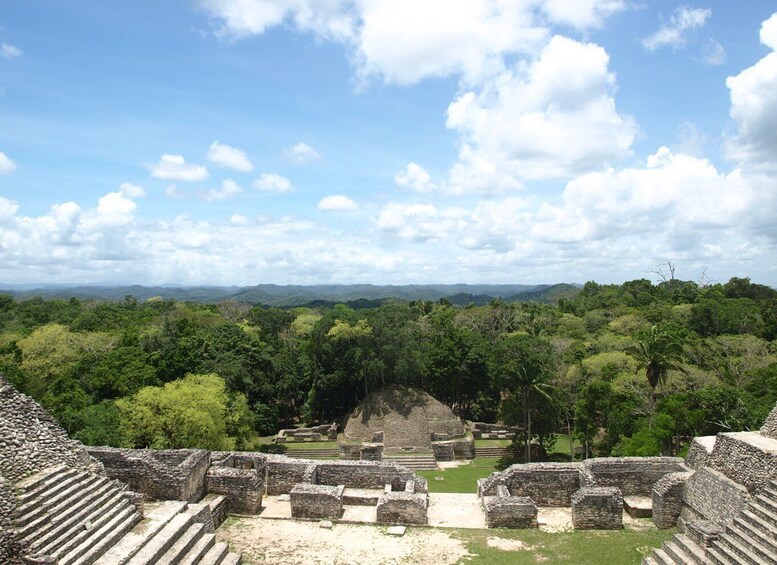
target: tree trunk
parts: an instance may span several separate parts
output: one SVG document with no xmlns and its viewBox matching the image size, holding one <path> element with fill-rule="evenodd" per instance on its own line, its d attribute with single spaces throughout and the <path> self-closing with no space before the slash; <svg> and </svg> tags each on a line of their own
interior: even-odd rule
<svg viewBox="0 0 777 565">
<path fill-rule="evenodd" d="M 531 436 L 531 417 L 529 407 L 529 390 L 524 386 L 523 395 L 524 425 L 525 441 L 525 462 L 531 462 L 530 444 Z"/>
</svg>

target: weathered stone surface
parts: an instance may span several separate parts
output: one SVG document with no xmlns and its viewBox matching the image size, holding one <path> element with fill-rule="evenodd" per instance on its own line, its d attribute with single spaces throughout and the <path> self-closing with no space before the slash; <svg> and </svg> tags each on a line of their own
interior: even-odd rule
<svg viewBox="0 0 777 565">
<path fill-rule="evenodd" d="M 332 423 L 313 427 L 284 429 L 280 430 L 276 436 L 276 443 L 315 441 L 327 440 L 332 441 L 337 439 L 337 423 Z"/>
<path fill-rule="evenodd" d="M 451 461 L 455 459 L 453 441 L 434 441 L 432 445 L 434 456 L 437 461 Z"/>
<path fill-rule="evenodd" d="M 406 532 L 406 527 L 404 526 L 392 526 L 388 528 L 387 529 L 386 533 L 389 535 L 400 537 L 404 536 Z"/>
<path fill-rule="evenodd" d="M 360 445 L 359 456 L 359 460 L 375 461 L 379 461 L 382 459 L 383 447 L 383 443 L 364 443 Z"/>
<path fill-rule="evenodd" d="M 538 513 L 537 506 L 534 501 L 527 497 L 510 496 L 505 486 L 500 486 L 497 496 L 487 496 L 482 499 L 487 524 L 489 528 L 508 528 L 515 529 L 538 528 L 537 517 Z"/>
<path fill-rule="evenodd" d="M 340 518 L 343 510 L 342 501 L 344 486 L 319 485 L 304 483 L 299 483 L 290 491 L 292 517 L 310 519 Z"/>
<path fill-rule="evenodd" d="M 687 454 L 685 460 L 687 466 L 692 469 L 698 469 L 706 465 L 715 445 L 716 436 L 693 437 Z"/>
<path fill-rule="evenodd" d="M 493 496 L 497 494 L 497 485 L 505 485 L 512 496 L 521 496 L 530 497 L 538 506 L 570 506 L 572 495 L 581 487 L 581 471 L 582 465 L 578 463 L 530 463 L 514 465 L 500 472 L 494 473 L 485 479 L 478 480 L 478 492 L 480 496 Z"/>
<path fill-rule="evenodd" d="M 190 449 L 174 450 L 124 449 L 105 447 L 88 447 L 89 453 L 103 464 L 108 475 L 128 484 L 134 490 L 145 494 L 152 498 L 162 500 L 177 500 L 198 501 L 205 493 L 205 476 L 210 466 L 210 452 L 205 450 Z"/>
<path fill-rule="evenodd" d="M 254 469 L 238 469 L 226 467 L 219 467 L 211 466 L 206 475 L 206 488 L 208 493 L 224 495 L 227 499 L 230 513 L 247 514 L 258 514 L 261 509 L 262 496 L 264 489 L 264 476 Z"/>
<path fill-rule="evenodd" d="M 707 467 L 698 470 L 687 480 L 683 497 L 683 506 L 678 524 L 682 531 L 686 523 L 700 520 L 716 522 L 721 525 L 731 524 L 734 518 L 746 505 L 750 498 L 746 488 L 727 477 L 720 472 Z"/>
<path fill-rule="evenodd" d="M 757 432 L 719 433 L 713 450 L 707 462 L 709 466 L 721 472 L 728 477 L 746 488 L 750 494 L 755 494 L 767 486 L 770 480 L 777 479 L 777 439 L 763 436 Z"/>
<path fill-rule="evenodd" d="M 415 525 L 424 525 L 428 523 L 428 518 L 427 514 L 428 506 L 428 497 L 426 493 L 397 492 L 384 493 L 378 500 L 377 511 L 377 523 L 384 524 Z"/>
<path fill-rule="evenodd" d="M 658 528 L 663 529 L 674 527 L 681 513 L 686 483 L 693 474 L 693 472 L 681 472 L 667 474 L 654 484 L 652 491 L 652 515 L 653 521 Z"/>
<path fill-rule="evenodd" d="M 683 472 L 688 470 L 682 458 L 671 457 L 607 457 L 584 460 L 583 467 L 593 479 L 595 486 L 613 486 L 619 488 L 624 496 L 650 496 L 653 485 L 666 474 L 676 472 Z"/>
<path fill-rule="evenodd" d="M 767 417 L 760 431 L 763 436 L 768 437 L 773 439 L 777 439 L 777 404 L 775 406 Z"/>
<path fill-rule="evenodd" d="M 612 530 L 622 528 L 623 520 L 623 497 L 618 487 L 585 487 L 578 490 L 572 497 L 572 517 L 574 529 L 595 529 Z"/>
</svg>

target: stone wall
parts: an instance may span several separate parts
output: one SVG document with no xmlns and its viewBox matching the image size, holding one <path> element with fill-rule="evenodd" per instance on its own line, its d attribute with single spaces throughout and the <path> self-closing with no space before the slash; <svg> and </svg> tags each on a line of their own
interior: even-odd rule
<svg viewBox="0 0 777 565">
<path fill-rule="evenodd" d="M 713 450 L 716 439 L 716 436 L 706 436 L 702 437 L 694 437 L 691 442 L 685 461 L 687 466 L 692 469 L 699 469 L 707 464 L 709 458 Z"/>
<path fill-rule="evenodd" d="M 500 472 L 494 473 L 487 478 L 478 481 L 478 491 L 480 496 L 493 496 L 497 494 L 497 488 L 500 484 L 506 486 L 512 496 L 523 496 L 531 498 L 538 506 L 570 506 L 573 494 L 581 487 L 581 471 L 582 465 L 578 463 L 529 463 L 514 465 Z"/>
<path fill-rule="evenodd" d="M 294 486 L 290 493 L 291 511 L 292 517 L 297 518 L 309 519 L 340 518 L 343 511 L 342 502 L 344 486 L 319 485 L 306 483 L 301 483 Z"/>
<path fill-rule="evenodd" d="M 336 423 L 332 423 L 308 428 L 299 428 L 283 429 L 279 431 L 276 437 L 276 443 L 281 443 L 299 441 L 332 441 L 337 439 L 337 427 Z"/>
<path fill-rule="evenodd" d="M 767 417 L 760 431 L 763 436 L 768 437 L 773 439 L 777 439 L 777 404 L 775 406 Z"/>
<path fill-rule="evenodd" d="M 498 485 L 496 496 L 487 496 L 482 498 L 482 504 L 486 519 L 487 527 L 492 528 L 509 528 L 514 529 L 537 528 L 538 524 L 537 516 L 538 512 L 536 504 L 531 498 L 511 496 L 505 485 Z"/>
<path fill-rule="evenodd" d="M 64 464 L 74 467 L 87 468 L 98 473 L 102 472 L 100 465 L 92 459 L 81 444 L 68 438 L 67 434 L 47 412 L 31 398 L 18 392 L 0 374 L 0 472 L 6 480 L 13 484 L 24 478 L 57 464 Z"/>
<path fill-rule="evenodd" d="M 767 486 L 772 479 L 777 479 L 777 440 L 763 436 L 756 432 L 719 433 L 713 450 L 707 462 L 709 466 L 721 472 L 728 477 L 747 488 L 750 494 L 755 494 Z"/>
<path fill-rule="evenodd" d="M 334 485 L 344 485 L 353 488 L 378 489 L 390 483 L 393 490 L 404 490 L 407 481 L 413 481 L 415 485 L 415 492 L 427 493 L 427 483 L 425 479 L 416 475 L 413 471 L 394 463 L 372 462 L 368 461 L 350 462 L 320 462 L 316 464 L 316 480 L 317 484 Z"/>
<path fill-rule="evenodd" d="M 134 490 L 160 500 L 175 500 L 198 501 L 205 493 L 205 476 L 210 465 L 210 452 L 205 450 L 172 450 L 126 449 L 103 447 L 88 447 L 89 453 L 103 464 L 108 476 L 126 483 Z"/>
<path fill-rule="evenodd" d="M 385 492 L 378 500 L 376 511 L 376 522 L 380 524 L 425 525 L 429 522 L 427 513 L 428 505 L 428 495 L 424 493 L 404 492 L 392 492 Z"/>
<path fill-rule="evenodd" d="M 652 492 L 652 519 L 656 526 L 660 529 L 670 528 L 675 526 L 681 513 L 686 483 L 693 473 L 691 472 L 678 472 L 664 475 L 653 487 Z"/>
<path fill-rule="evenodd" d="M 0 475 L 0 563 L 13 563 L 18 558 L 22 548 L 20 547 L 16 530 L 12 529 L 12 514 L 16 506 L 16 496 L 9 482 Z"/>
<path fill-rule="evenodd" d="M 455 459 L 454 450 L 454 446 L 452 441 L 436 441 L 431 444 L 436 461 L 451 461 Z"/>
<path fill-rule="evenodd" d="M 622 528 L 623 512 L 623 498 L 620 490 L 616 487 L 585 487 L 580 489 L 573 495 L 571 504 L 573 525 L 575 529 L 595 529 L 612 530 Z"/>
<path fill-rule="evenodd" d="M 289 494 L 295 484 L 303 482 L 306 469 L 311 461 L 300 460 L 296 460 L 284 457 L 275 456 L 273 457 L 268 457 L 266 463 L 266 491 L 268 495 Z"/>
<path fill-rule="evenodd" d="M 582 463 L 588 474 L 593 477 L 594 485 L 602 487 L 610 486 L 619 488 L 624 496 L 650 496 L 653 485 L 666 474 L 674 472 L 683 472 L 688 470 L 682 459 L 673 457 L 626 457 L 620 458 L 609 457 L 589 459 Z"/>
<path fill-rule="evenodd" d="M 731 524 L 734 518 L 747 504 L 750 498 L 746 488 L 738 484 L 718 471 L 707 467 L 696 471 L 686 482 L 682 509 L 678 525 L 682 531 L 685 523 L 701 520 L 713 521 L 719 524 Z"/>
<path fill-rule="evenodd" d="M 224 495 L 227 499 L 230 513 L 247 514 L 257 514 L 261 511 L 262 494 L 264 490 L 264 473 L 260 473 L 255 469 L 247 469 L 211 466 L 206 475 L 206 489 L 209 494 L 217 494 Z"/>
</svg>

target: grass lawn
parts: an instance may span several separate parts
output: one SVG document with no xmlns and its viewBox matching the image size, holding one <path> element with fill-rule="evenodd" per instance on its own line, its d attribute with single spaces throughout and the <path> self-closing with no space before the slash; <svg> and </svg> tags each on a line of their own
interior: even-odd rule
<svg viewBox="0 0 777 565">
<path fill-rule="evenodd" d="M 287 451 L 296 450 L 328 449 L 338 449 L 338 444 L 334 441 L 322 441 L 316 442 L 312 441 L 310 442 L 292 442 L 277 444 L 279 446 L 284 446 Z"/>
<path fill-rule="evenodd" d="M 477 480 L 488 476 L 495 471 L 499 458 L 476 458 L 458 467 L 441 470 L 417 471 L 419 475 L 427 479 L 429 492 L 470 493 L 477 493 Z"/>
<path fill-rule="evenodd" d="M 647 529 L 641 530 L 632 529 L 615 531 L 575 531 L 556 533 L 548 533 L 537 530 L 504 530 L 500 529 L 484 530 L 451 530 L 453 536 L 465 542 L 469 552 L 474 556 L 461 559 L 463 564 L 515 565 L 539 563 L 589 565 L 634 565 L 639 563 L 642 557 L 649 554 L 653 548 L 659 547 L 677 532 L 673 529 L 665 530 Z M 523 547 L 516 545 L 509 551 L 488 545 L 488 538 L 501 538 L 501 540 L 515 540 L 522 543 Z"/>
</svg>

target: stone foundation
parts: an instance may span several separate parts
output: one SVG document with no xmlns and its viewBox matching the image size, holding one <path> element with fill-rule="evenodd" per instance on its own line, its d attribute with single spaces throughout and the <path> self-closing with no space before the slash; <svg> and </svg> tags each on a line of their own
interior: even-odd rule
<svg viewBox="0 0 777 565">
<path fill-rule="evenodd" d="M 773 439 L 777 439 L 777 404 L 775 406 L 767 417 L 760 431 L 763 436 L 768 437 Z"/>
<path fill-rule="evenodd" d="M 696 521 L 711 521 L 723 525 L 731 524 L 734 518 L 747 504 L 750 498 L 747 489 L 727 477 L 718 471 L 706 467 L 697 471 L 687 480 L 683 497 L 683 506 L 678 523 L 679 530 L 684 531 L 684 524 Z"/>
<path fill-rule="evenodd" d="M 381 524 L 410 525 L 426 525 L 428 522 L 427 512 L 428 506 L 428 495 L 424 493 L 402 492 L 386 492 L 378 499 L 377 510 L 377 523 Z"/>
<path fill-rule="evenodd" d="M 623 498 L 620 490 L 616 487 L 584 487 L 577 491 L 572 498 L 572 521 L 575 529 L 591 529 L 612 530 L 621 529 L 623 522 Z"/>
<path fill-rule="evenodd" d="M 335 486 L 301 483 L 294 486 L 290 493 L 291 509 L 292 517 L 306 519 L 336 519 L 341 517 L 343 510 L 342 505 L 344 486 Z"/>
<path fill-rule="evenodd" d="M 128 483 L 131 489 L 143 493 L 152 498 L 162 500 L 173 500 L 198 501 L 205 493 L 205 476 L 210 465 L 210 452 L 205 450 L 186 449 L 180 450 L 124 449 L 104 447 L 89 447 L 87 452 L 103 464 L 109 477 Z"/>
<path fill-rule="evenodd" d="M 486 519 L 487 527 L 492 528 L 506 528 L 517 529 L 538 528 L 537 517 L 538 513 L 537 506 L 531 498 L 511 496 L 506 486 L 500 485 L 497 489 L 497 495 L 483 497 L 482 504 Z"/>
<path fill-rule="evenodd" d="M 452 441 L 436 441 L 431 443 L 435 459 L 438 461 L 453 461 L 455 457 L 454 452 L 454 446 Z"/>
<path fill-rule="evenodd" d="M 304 428 L 281 429 L 277 434 L 275 439 L 276 443 L 315 441 L 333 441 L 337 439 L 337 423 L 333 423 L 314 427 Z"/>
<path fill-rule="evenodd" d="M 652 493 L 652 513 L 653 521 L 659 529 L 664 529 L 674 527 L 681 513 L 686 483 L 693 473 L 691 472 L 682 472 L 678 473 L 671 473 L 664 476 L 653 486 Z"/>
<path fill-rule="evenodd" d="M 514 465 L 501 472 L 494 473 L 487 478 L 478 481 L 478 492 L 480 496 L 497 496 L 497 487 L 502 484 L 508 488 L 510 495 L 515 496 L 529 497 L 539 506 L 569 506 L 573 495 L 581 486 L 581 463 L 529 463 Z"/>
<path fill-rule="evenodd" d="M 208 471 L 206 477 L 206 486 L 208 494 L 220 494 L 226 497 L 230 513 L 247 514 L 258 514 L 261 510 L 262 494 L 264 490 L 264 474 L 260 475 L 255 469 L 242 469 L 212 466 Z"/>
<path fill-rule="evenodd" d="M 583 462 L 583 466 L 588 475 L 592 477 L 594 485 L 603 487 L 610 486 L 619 488 L 623 496 L 650 496 L 654 484 L 666 474 L 676 472 L 683 472 L 688 470 L 682 458 L 670 457 L 609 457 L 589 459 Z"/>
<path fill-rule="evenodd" d="M 691 442 L 685 461 L 687 466 L 692 469 L 699 469 L 707 465 L 707 462 L 713 450 L 717 436 L 705 436 L 703 437 L 694 437 Z"/>
<path fill-rule="evenodd" d="M 382 460 L 383 450 L 383 443 L 365 443 L 360 446 L 359 453 L 359 459 L 369 461 L 378 461 Z"/>
<path fill-rule="evenodd" d="M 767 486 L 770 480 L 777 479 L 777 440 L 762 436 L 757 432 L 719 433 L 713 450 L 708 460 L 707 464 L 746 488 L 750 494 L 755 494 Z"/>
</svg>

